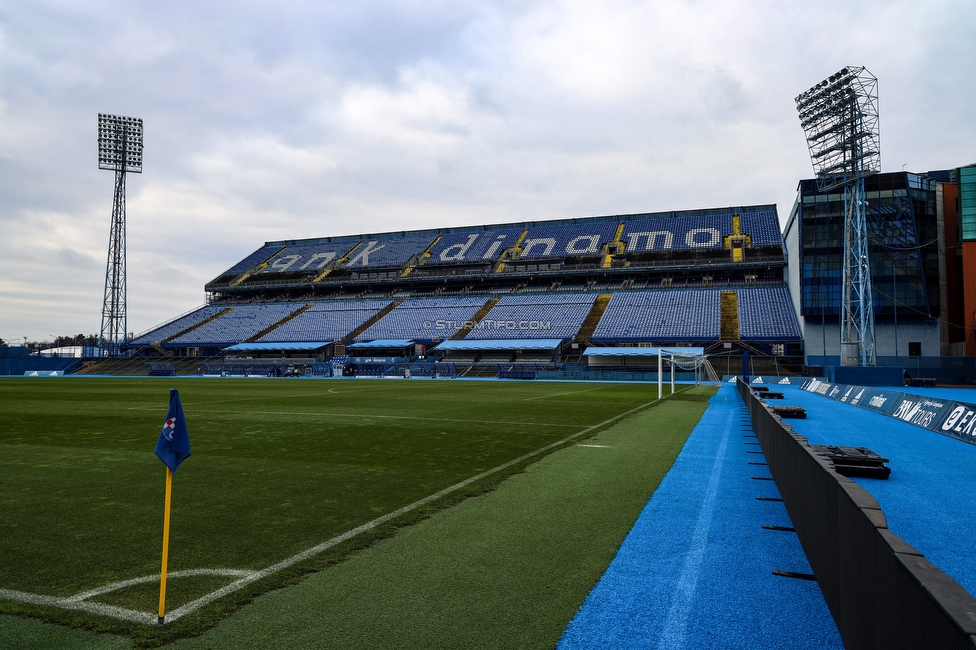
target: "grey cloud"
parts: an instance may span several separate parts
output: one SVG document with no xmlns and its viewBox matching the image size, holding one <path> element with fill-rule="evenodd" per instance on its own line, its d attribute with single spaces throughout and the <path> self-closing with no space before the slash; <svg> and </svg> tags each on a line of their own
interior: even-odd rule
<svg viewBox="0 0 976 650">
<path fill-rule="evenodd" d="M 86 253 L 77 251 L 71 248 L 62 247 L 57 252 L 57 261 L 63 268 L 70 269 L 88 271 L 97 270 L 100 264 L 90 255 Z"/>
<path fill-rule="evenodd" d="M 792 102 L 794 95 L 846 64 L 864 64 L 881 79 L 884 160 L 918 170 L 972 163 L 974 59 L 967 49 L 976 11 L 968 1 L 825 2 L 808 6 L 797 3 L 650 2 L 570 3 L 335 2 L 131 3 L 108 1 L 98 4 L 11 3 L 0 15 L 0 275 L 13 281 L 0 288 L 0 326 L 42 337 L 53 331 L 91 331 L 101 306 L 103 258 L 112 200 L 112 174 L 95 166 L 95 115 L 101 110 L 143 117 L 146 125 L 145 172 L 128 179 L 130 328 L 139 331 L 203 302 L 203 284 L 268 240 L 529 219 L 775 202 L 785 219 L 799 179 L 812 174 Z M 61 308 L 45 307 L 28 295 L 47 296 Z M 37 254 L 42 241 L 51 257 Z M 836 22 L 838 11 L 853 18 Z"/>
</svg>

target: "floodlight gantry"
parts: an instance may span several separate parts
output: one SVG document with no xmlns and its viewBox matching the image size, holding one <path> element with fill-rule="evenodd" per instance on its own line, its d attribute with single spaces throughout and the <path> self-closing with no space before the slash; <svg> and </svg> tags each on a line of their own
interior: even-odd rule
<svg viewBox="0 0 976 650">
<path fill-rule="evenodd" d="M 841 334 L 842 364 L 852 356 L 848 353 L 856 348 L 858 365 L 871 366 L 876 364 L 875 331 L 864 188 L 864 178 L 881 170 L 877 79 L 863 67 L 848 66 L 796 97 L 795 101 L 820 192 L 843 187 L 845 212 L 844 225 L 844 254 L 841 314 Z"/>
<path fill-rule="evenodd" d="M 126 172 L 142 173 L 143 119 L 98 113 L 98 168 L 116 171 L 112 218 L 109 241 L 99 346 L 107 356 L 117 356 L 126 340 L 127 326 L 126 299 L 126 219 L 125 198 Z"/>
</svg>

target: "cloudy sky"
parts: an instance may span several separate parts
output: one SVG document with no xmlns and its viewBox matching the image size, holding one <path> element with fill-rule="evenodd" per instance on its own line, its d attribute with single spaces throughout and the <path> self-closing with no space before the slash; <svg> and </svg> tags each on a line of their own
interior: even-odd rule
<svg viewBox="0 0 976 650">
<path fill-rule="evenodd" d="M 792 98 L 845 65 L 864 65 L 879 78 L 883 169 L 940 170 L 976 161 L 976 4 L 972 0 L 791 2 L 718 0 L 518 2 L 347 2 L 181 2 L 29 0 L 0 4 L 0 337 L 12 342 L 99 331 L 114 175 L 96 168 L 96 115 L 103 112 L 141 117 L 145 124 L 144 174 L 128 176 L 128 322 L 137 334 L 205 302 L 204 284 L 266 241 L 456 225 L 771 203 L 777 203 L 782 223 L 790 211 L 798 179 L 813 175 Z"/>
</svg>

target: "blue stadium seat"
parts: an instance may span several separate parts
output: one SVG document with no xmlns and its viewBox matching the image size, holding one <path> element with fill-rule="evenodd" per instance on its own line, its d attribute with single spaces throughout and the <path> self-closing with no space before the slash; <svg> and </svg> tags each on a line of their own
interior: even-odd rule
<svg viewBox="0 0 976 650">
<path fill-rule="evenodd" d="M 522 339 L 571 339 L 576 335 L 590 310 L 598 294 L 594 293 L 551 293 L 547 294 L 520 294 L 503 297 L 465 338 L 472 340 Z"/>
<path fill-rule="evenodd" d="M 201 308 L 191 313 L 163 325 L 133 340 L 129 345 L 136 346 L 157 344 L 170 337 L 227 309 L 227 305 L 210 305 Z"/>
<path fill-rule="evenodd" d="M 348 238 L 338 238 L 328 242 L 309 244 L 295 244 L 284 247 L 258 275 L 263 275 L 283 273 L 305 272 L 312 273 L 320 271 L 333 261 L 340 258 L 346 254 L 361 240 L 358 236 Z"/>
<path fill-rule="evenodd" d="M 626 245 L 627 252 L 639 253 L 657 251 L 682 250 L 723 249 L 725 237 L 733 233 L 732 218 L 736 212 L 731 209 L 725 212 L 697 215 L 661 216 L 645 219 L 632 220 L 625 222 L 622 238 Z M 740 212 L 741 234 L 750 235 L 753 247 L 783 246 L 776 214 L 771 210 Z"/>
<path fill-rule="evenodd" d="M 621 292 L 614 294 L 591 338 L 595 341 L 626 341 L 717 340 L 720 336 L 721 291 L 717 289 L 665 289 L 659 290 Z"/>
<path fill-rule="evenodd" d="M 762 340 L 801 340 L 801 335 L 794 307 L 788 289 L 784 287 L 764 287 L 744 288 L 738 289 L 738 299 L 740 335 L 743 339 Z"/>
<path fill-rule="evenodd" d="M 169 342 L 167 346 L 196 345 L 213 345 L 236 344 L 245 341 L 304 306 L 305 303 L 268 303 L 258 304 L 238 305 L 231 311 Z"/>
<path fill-rule="evenodd" d="M 328 342 L 340 340 L 389 304 L 389 300 L 358 300 L 346 301 L 315 302 L 313 306 L 269 333 L 259 338 L 257 342 Z"/>
<path fill-rule="evenodd" d="M 262 247 L 239 262 L 223 273 L 218 279 L 223 278 L 230 278 L 238 276 L 257 264 L 263 262 L 285 247 L 280 244 L 267 244 Z"/>
<path fill-rule="evenodd" d="M 428 265 L 486 262 L 496 260 L 504 250 L 514 245 L 523 231 L 523 228 L 487 228 L 481 231 L 449 233 L 445 234 L 432 249 Z"/>
<path fill-rule="evenodd" d="M 598 256 L 602 246 L 612 240 L 619 223 L 615 220 L 611 221 L 549 226 L 531 227 L 520 245 L 522 252 L 518 259 L 564 258 L 570 256 Z"/>
<path fill-rule="evenodd" d="M 423 252 L 434 240 L 437 235 L 431 234 L 399 237 L 393 236 L 363 240 L 361 245 L 350 253 L 349 258 L 343 265 L 346 269 L 399 267 L 405 265 L 413 256 Z"/>
<path fill-rule="evenodd" d="M 357 341 L 368 341 L 382 339 L 410 339 L 420 342 L 430 342 L 448 339 L 464 326 L 487 300 L 487 296 L 469 296 L 408 299 L 395 308 L 357 337 Z"/>
</svg>

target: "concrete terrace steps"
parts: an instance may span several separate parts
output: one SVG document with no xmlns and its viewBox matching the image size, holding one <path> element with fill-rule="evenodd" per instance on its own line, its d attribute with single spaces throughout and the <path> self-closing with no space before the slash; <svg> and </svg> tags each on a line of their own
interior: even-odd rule
<svg viewBox="0 0 976 650">
<path fill-rule="evenodd" d="M 223 357 L 169 357 L 137 357 L 101 359 L 89 364 L 74 374 L 79 375 L 145 376 L 149 374 L 150 364 L 163 362 L 173 364 L 177 376 L 195 375 L 201 374 L 200 369 L 205 362 L 221 362 Z"/>
<path fill-rule="evenodd" d="M 348 341 L 353 341 L 370 327 L 388 314 L 399 305 L 403 303 L 403 301 L 397 300 L 392 302 L 374 315 L 351 332 L 344 338 Z"/>
<path fill-rule="evenodd" d="M 574 338 L 574 342 L 589 343 L 592 336 L 612 298 L 612 294 L 600 294 L 594 302 L 589 312 L 585 318 L 577 334 Z"/>
<path fill-rule="evenodd" d="M 459 340 L 465 338 L 502 298 L 494 297 L 487 300 L 483 306 L 467 321 L 463 327 L 450 337 L 450 340 Z"/>
<path fill-rule="evenodd" d="M 740 332 L 738 302 L 738 293 L 735 291 L 724 291 L 721 293 L 720 314 L 720 333 L 721 341 L 726 342 L 734 342 L 740 340 Z"/>
</svg>

